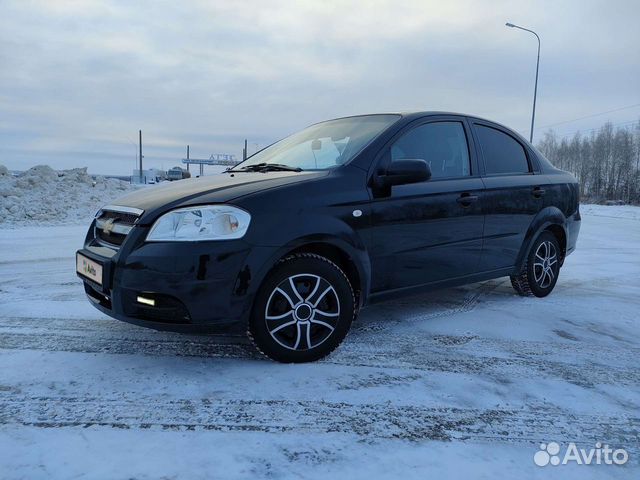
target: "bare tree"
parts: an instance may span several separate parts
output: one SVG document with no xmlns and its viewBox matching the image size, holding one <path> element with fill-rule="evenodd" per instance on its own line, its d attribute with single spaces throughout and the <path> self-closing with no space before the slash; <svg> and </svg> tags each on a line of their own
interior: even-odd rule
<svg viewBox="0 0 640 480">
<path fill-rule="evenodd" d="M 586 138 L 578 132 L 571 138 L 564 137 L 559 139 L 553 130 L 546 131 L 537 148 L 558 168 L 572 172 L 578 179 L 583 197 L 589 201 L 617 200 L 640 205 L 640 120 L 638 123 L 632 127 L 614 129 L 613 125 L 609 122 Z"/>
</svg>

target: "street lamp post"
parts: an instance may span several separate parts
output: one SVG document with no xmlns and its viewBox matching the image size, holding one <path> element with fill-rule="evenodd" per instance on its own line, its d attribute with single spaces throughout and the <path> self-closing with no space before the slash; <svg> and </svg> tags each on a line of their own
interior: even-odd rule
<svg viewBox="0 0 640 480">
<path fill-rule="evenodd" d="M 538 73 L 539 68 L 540 48 L 540 38 L 537 33 L 532 30 L 507 22 L 505 25 L 508 27 L 520 29 L 531 33 L 536 36 L 538 43 L 536 70 L 535 82 L 533 102 L 533 107 L 531 124 L 530 135 L 530 142 L 533 143 L 533 136 L 535 117 L 536 101 L 537 95 Z"/>
</svg>

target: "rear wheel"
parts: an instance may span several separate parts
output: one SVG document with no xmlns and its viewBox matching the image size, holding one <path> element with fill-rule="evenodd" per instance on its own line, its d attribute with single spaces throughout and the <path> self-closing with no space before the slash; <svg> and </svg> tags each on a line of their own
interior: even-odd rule
<svg viewBox="0 0 640 480">
<path fill-rule="evenodd" d="M 335 264 L 324 257 L 308 253 L 303 253 L 287 257 L 278 264 L 268 276 L 256 297 L 250 320 L 248 334 L 258 349 L 273 360 L 288 363 L 310 362 L 325 357 L 339 345 L 345 337 L 356 314 L 356 304 L 352 286 L 343 271 Z"/>
<path fill-rule="evenodd" d="M 541 233 L 535 241 L 520 274 L 510 277 L 512 285 L 518 294 L 525 296 L 533 295 L 537 297 L 546 297 L 553 289 L 557 281 L 560 268 L 560 257 L 561 253 L 559 245 L 555 237 L 551 232 L 546 231 Z"/>
</svg>

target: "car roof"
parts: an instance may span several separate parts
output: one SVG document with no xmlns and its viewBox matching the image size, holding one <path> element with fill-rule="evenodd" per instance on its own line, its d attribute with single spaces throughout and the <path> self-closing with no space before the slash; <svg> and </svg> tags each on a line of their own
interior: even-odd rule
<svg viewBox="0 0 640 480">
<path fill-rule="evenodd" d="M 489 123 L 503 128 L 519 138 L 523 143 L 529 144 L 528 140 L 522 135 L 514 129 L 496 121 L 475 115 L 457 112 L 441 111 L 411 111 L 409 112 L 400 112 L 399 114 L 405 118 L 411 120 L 428 116 L 460 116 Z"/>
<path fill-rule="evenodd" d="M 316 123 L 320 123 L 327 121 L 376 115 L 399 115 L 406 119 L 413 119 L 428 116 L 459 116 L 466 117 L 491 123 L 502 126 L 510 130 L 512 129 L 503 125 L 498 122 L 475 115 L 466 113 L 446 111 L 422 111 L 417 110 L 413 111 L 394 111 L 369 113 L 361 114 L 351 115 L 324 120 Z"/>
<path fill-rule="evenodd" d="M 504 126 L 506 128 L 510 128 L 503 125 L 496 121 L 475 115 L 466 113 L 447 111 L 403 111 L 397 113 L 404 117 L 408 117 L 417 118 L 427 116 L 459 116 L 471 118 L 477 120 L 485 121 L 491 123 L 498 125 Z"/>
<path fill-rule="evenodd" d="M 403 119 L 405 124 L 417 119 L 432 116 L 455 116 L 464 117 L 489 123 L 505 129 L 506 130 L 526 144 L 530 144 L 526 138 L 514 129 L 498 122 L 475 115 L 457 112 L 443 111 L 398 111 L 394 112 L 378 112 L 374 113 L 353 115 L 324 120 L 314 124 L 322 123 L 326 121 L 377 115 L 395 115 L 399 116 Z"/>
</svg>

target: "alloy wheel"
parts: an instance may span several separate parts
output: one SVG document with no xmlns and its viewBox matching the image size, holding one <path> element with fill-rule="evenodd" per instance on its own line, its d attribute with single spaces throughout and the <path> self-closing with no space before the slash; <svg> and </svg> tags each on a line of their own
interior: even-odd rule
<svg viewBox="0 0 640 480">
<path fill-rule="evenodd" d="M 534 279 L 537 285 L 541 288 L 548 288 L 553 282 L 556 275 L 556 267 L 553 266 L 558 262 L 556 249 L 552 242 L 548 241 L 543 241 L 538 247 L 535 254 L 533 267 Z"/>
<path fill-rule="evenodd" d="M 291 275 L 279 283 L 271 293 L 267 301 L 265 309 L 265 320 L 268 332 L 276 342 L 287 349 L 300 351 L 313 349 L 326 341 L 336 328 L 340 315 L 340 301 L 334 287 L 325 279 L 318 275 L 307 273 Z"/>
</svg>

